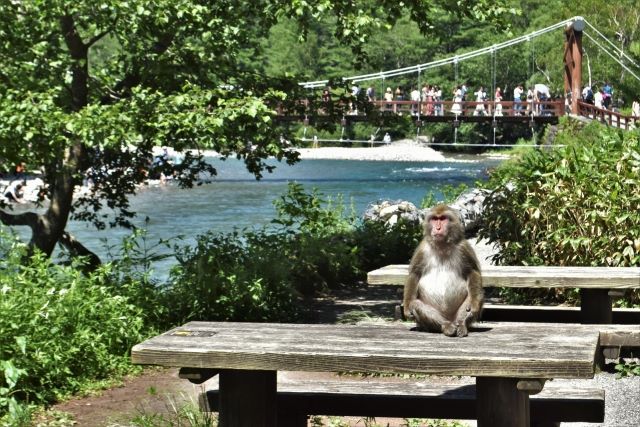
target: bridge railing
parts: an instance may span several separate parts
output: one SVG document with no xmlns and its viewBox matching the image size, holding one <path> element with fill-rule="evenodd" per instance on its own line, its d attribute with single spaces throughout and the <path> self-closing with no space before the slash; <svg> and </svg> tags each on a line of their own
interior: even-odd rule
<svg viewBox="0 0 640 427">
<path fill-rule="evenodd" d="M 460 102 L 452 101 L 392 101 L 378 100 L 370 102 L 370 106 L 385 114 L 409 115 L 423 117 L 436 117 L 440 116 L 457 117 L 485 116 L 490 117 L 513 116 L 560 116 L 564 114 L 565 105 L 564 100 L 560 100 L 529 102 L 524 101 L 520 102 L 506 101 L 497 102 L 491 101 L 480 102 L 472 101 L 464 101 Z M 278 116 L 323 116 L 338 112 L 348 116 L 365 116 L 365 109 L 358 109 L 356 103 L 330 102 L 313 104 L 305 100 L 299 100 L 285 108 L 281 105 L 276 108 Z"/>
<path fill-rule="evenodd" d="M 564 100 L 542 101 L 535 102 L 491 101 L 478 102 L 474 101 L 464 101 L 460 102 L 452 101 L 388 101 L 378 100 L 373 102 L 381 111 L 402 114 L 408 114 L 424 116 L 459 116 L 463 117 L 474 116 L 530 116 L 558 116 L 564 114 Z"/>
<path fill-rule="evenodd" d="M 613 126 L 627 130 L 638 127 L 640 124 L 640 117 L 628 116 L 603 108 L 596 107 L 595 105 L 579 101 L 578 102 L 578 107 L 579 115 L 608 124 L 609 126 Z"/>
</svg>

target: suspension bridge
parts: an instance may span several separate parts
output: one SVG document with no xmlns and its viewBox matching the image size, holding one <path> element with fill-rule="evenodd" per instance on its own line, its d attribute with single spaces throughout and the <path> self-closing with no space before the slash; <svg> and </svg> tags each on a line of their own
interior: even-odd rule
<svg viewBox="0 0 640 427">
<path fill-rule="evenodd" d="M 455 82 L 459 82 L 458 65 L 473 58 L 490 55 L 492 65 L 492 85 L 490 94 L 496 94 L 496 54 L 501 50 L 531 41 L 545 34 L 563 29 L 565 35 L 563 60 L 564 64 L 564 90 L 562 95 L 553 97 L 544 83 L 531 88 L 523 88 L 523 99 L 506 100 L 507 96 L 501 98 L 489 97 L 472 101 L 454 94 L 452 101 L 440 97 L 423 95 L 401 99 L 386 97 L 379 99 L 368 95 L 364 92 L 348 94 L 333 102 L 328 89 L 329 79 L 298 83 L 304 88 L 311 90 L 324 90 L 323 95 L 310 100 L 301 100 L 293 107 L 278 107 L 278 115 L 282 120 L 303 120 L 306 126 L 315 121 L 340 119 L 343 129 L 352 122 L 369 120 L 372 114 L 384 116 L 408 115 L 413 118 L 418 129 L 428 123 L 451 123 L 456 130 L 461 123 L 490 123 L 494 129 L 504 123 L 518 123 L 532 127 L 540 124 L 557 123 L 560 116 L 571 115 L 601 122 L 624 129 L 631 129 L 640 125 L 640 114 L 627 115 L 584 101 L 582 95 L 582 75 L 583 37 L 587 38 L 599 49 L 605 52 L 631 76 L 639 81 L 640 66 L 622 50 L 582 17 L 577 16 L 522 36 L 473 51 L 430 62 L 402 68 L 374 73 L 342 77 L 343 82 L 356 86 L 365 83 L 371 88 L 380 85 L 382 94 L 389 78 L 414 74 L 419 90 L 423 72 L 445 66 L 453 66 L 455 73 Z M 528 89 L 532 89 L 532 93 L 527 96 Z"/>
</svg>

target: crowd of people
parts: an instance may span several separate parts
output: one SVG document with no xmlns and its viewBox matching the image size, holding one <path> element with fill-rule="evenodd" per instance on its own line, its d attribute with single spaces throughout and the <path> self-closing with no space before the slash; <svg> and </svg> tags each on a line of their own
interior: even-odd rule
<svg viewBox="0 0 640 427">
<path fill-rule="evenodd" d="M 425 84 L 420 88 L 416 86 L 411 87 L 408 96 L 402 87 L 398 86 L 394 89 L 388 86 L 382 95 L 381 100 L 383 110 L 397 113 L 401 112 L 403 102 L 397 101 L 410 101 L 410 111 L 411 115 L 436 116 L 441 116 L 445 114 L 445 100 L 442 89 L 437 85 Z M 453 87 L 450 112 L 456 115 L 464 114 L 464 106 L 466 101 L 474 101 L 473 115 L 491 115 L 500 116 L 504 115 L 503 101 L 507 101 L 501 87 L 496 87 L 492 100 L 488 95 L 485 88 L 481 85 L 471 96 L 467 83 Z M 516 115 L 545 115 L 544 101 L 552 100 L 549 89 L 546 85 L 537 84 L 530 87 L 525 91 L 522 85 L 517 85 L 513 91 L 513 103 L 511 114 Z M 374 86 L 369 86 L 366 90 L 366 99 L 371 102 L 377 102 Z M 359 86 L 353 85 L 351 95 L 357 98 L 360 90 Z M 323 94 L 323 101 L 330 100 L 329 89 L 324 89 Z"/>
<path fill-rule="evenodd" d="M 447 111 L 455 115 L 473 114 L 475 116 L 501 116 L 505 115 L 540 116 L 552 114 L 551 107 L 547 101 L 554 101 L 549 88 L 546 84 L 534 84 L 525 89 L 523 84 L 516 85 L 510 93 L 512 97 L 504 94 L 500 86 L 496 87 L 492 99 L 487 93 L 483 86 L 478 86 L 475 91 L 470 90 L 465 82 L 454 87 L 451 93 L 451 102 L 447 102 L 440 87 L 426 83 L 421 86 L 412 86 L 408 92 L 401 86 L 387 87 L 379 100 L 373 85 L 368 86 L 364 92 L 365 99 L 371 102 L 378 102 L 383 110 L 401 114 L 408 110 L 414 116 L 443 116 Z M 597 88 L 587 85 L 583 87 L 581 100 L 602 109 L 613 109 L 614 91 L 613 87 L 608 81 Z M 633 117 L 640 117 L 640 103 L 634 100 L 631 111 Z M 354 100 L 361 95 L 361 87 L 355 83 L 351 89 L 351 95 Z M 324 88 L 322 95 L 323 103 L 329 103 L 331 99 L 330 88 Z M 350 105 L 350 114 L 358 114 L 356 104 L 354 101 Z M 507 108 L 503 106 L 503 102 L 507 102 Z"/>
<path fill-rule="evenodd" d="M 611 109 L 613 102 L 613 89 L 612 85 L 608 81 L 601 87 L 586 85 L 584 86 L 582 92 L 582 100 L 587 103 L 591 104 L 598 108 Z"/>
</svg>

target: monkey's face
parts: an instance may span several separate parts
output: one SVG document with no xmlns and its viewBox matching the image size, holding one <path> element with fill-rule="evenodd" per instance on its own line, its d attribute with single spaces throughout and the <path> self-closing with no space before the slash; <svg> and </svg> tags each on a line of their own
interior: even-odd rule
<svg viewBox="0 0 640 427">
<path fill-rule="evenodd" d="M 445 240 L 448 234 L 449 218 L 444 215 L 439 216 L 433 216 L 429 219 L 430 231 L 431 237 L 436 241 L 441 241 Z"/>
</svg>

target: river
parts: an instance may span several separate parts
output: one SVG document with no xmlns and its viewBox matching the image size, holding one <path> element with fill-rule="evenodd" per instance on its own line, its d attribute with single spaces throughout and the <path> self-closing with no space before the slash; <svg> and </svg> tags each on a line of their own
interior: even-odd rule
<svg viewBox="0 0 640 427">
<path fill-rule="evenodd" d="M 345 203 L 353 206 L 357 214 L 361 215 L 370 203 L 385 199 L 410 201 L 418 205 L 425 196 L 439 186 L 465 184 L 472 186 L 475 181 L 486 176 L 487 169 L 496 165 L 500 160 L 480 158 L 468 158 L 442 162 L 406 162 L 331 160 L 303 160 L 293 166 L 278 163 L 274 173 L 267 174 L 258 182 L 246 170 L 243 163 L 235 159 L 222 160 L 209 159 L 218 170 L 218 175 L 212 181 L 187 190 L 180 189 L 172 183 L 143 187 L 131 200 L 132 209 L 138 213 L 135 223 L 147 230 L 150 243 L 180 235 L 184 236 L 183 244 L 193 243 L 196 236 L 210 230 L 222 232 L 268 224 L 275 216 L 274 201 L 287 192 L 287 182 L 294 181 L 302 184 L 307 191 L 316 188 L 327 197 L 335 199 L 341 195 Z M 97 231 L 84 223 L 70 222 L 68 229 L 82 243 L 107 260 L 107 245 L 116 246 L 130 231 L 121 229 L 109 229 Z M 19 230 L 25 237 L 28 230 Z"/>
</svg>

